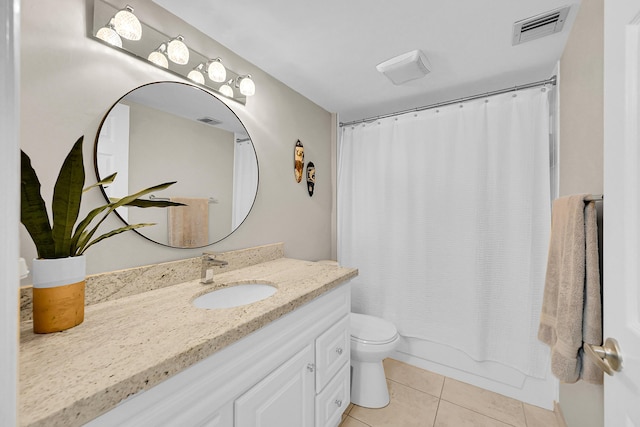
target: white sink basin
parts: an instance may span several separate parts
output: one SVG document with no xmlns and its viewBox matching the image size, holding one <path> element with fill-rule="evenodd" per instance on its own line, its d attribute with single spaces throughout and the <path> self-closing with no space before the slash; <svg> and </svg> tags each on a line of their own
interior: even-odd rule
<svg viewBox="0 0 640 427">
<path fill-rule="evenodd" d="M 198 308 L 211 309 L 230 308 L 244 305 L 259 301 L 268 298 L 276 292 L 277 288 L 271 285 L 263 283 L 245 283 L 230 286 L 207 293 L 193 300 L 192 304 Z"/>
</svg>

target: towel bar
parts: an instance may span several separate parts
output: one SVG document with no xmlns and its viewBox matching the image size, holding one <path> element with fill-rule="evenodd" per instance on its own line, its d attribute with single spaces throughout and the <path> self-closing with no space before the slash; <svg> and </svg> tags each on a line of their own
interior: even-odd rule
<svg viewBox="0 0 640 427">
<path fill-rule="evenodd" d="M 154 200 L 170 201 L 170 198 L 166 197 L 158 197 L 152 194 L 150 196 L 149 194 L 149 199 Z M 209 203 L 217 204 L 218 202 L 218 200 L 212 197 L 209 197 L 208 199 Z"/>
<path fill-rule="evenodd" d="M 594 195 L 586 196 L 584 199 L 585 202 L 596 201 L 596 202 L 601 201 L 603 201 L 603 194 L 598 194 L 600 195 Z"/>
</svg>

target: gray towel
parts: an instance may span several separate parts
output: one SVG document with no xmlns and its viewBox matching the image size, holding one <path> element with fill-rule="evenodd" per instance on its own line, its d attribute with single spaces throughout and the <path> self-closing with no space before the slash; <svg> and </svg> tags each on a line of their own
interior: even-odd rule
<svg viewBox="0 0 640 427">
<path fill-rule="evenodd" d="M 551 347 L 551 369 L 554 375 L 564 382 L 571 383 L 581 379 L 591 383 L 601 384 L 603 380 L 603 371 L 583 355 L 582 346 L 584 342 L 597 345 L 602 344 L 601 299 L 597 228 L 597 216 L 595 202 L 590 202 L 585 205 L 584 199 L 585 195 L 573 195 L 554 200 L 551 234 L 545 286 L 538 338 Z"/>
</svg>

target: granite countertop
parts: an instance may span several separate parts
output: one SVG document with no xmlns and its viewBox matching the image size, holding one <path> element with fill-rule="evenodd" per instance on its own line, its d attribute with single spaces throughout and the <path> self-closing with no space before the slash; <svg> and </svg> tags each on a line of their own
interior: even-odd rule
<svg viewBox="0 0 640 427">
<path fill-rule="evenodd" d="M 31 320 L 21 323 L 20 367 L 20 425 L 72 426 L 82 424 L 113 408 L 122 400 L 142 390 L 146 390 L 195 363 L 356 276 L 357 270 L 338 266 L 286 258 L 282 258 L 214 275 L 214 284 L 205 285 L 194 280 L 92 305 L 86 307 L 84 323 L 67 331 L 44 335 L 33 334 Z M 193 299 L 218 287 L 246 282 L 267 282 L 279 288 L 272 297 L 249 305 L 226 309 L 206 310 L 193 307 L 191 303 Z"/>
</svg>

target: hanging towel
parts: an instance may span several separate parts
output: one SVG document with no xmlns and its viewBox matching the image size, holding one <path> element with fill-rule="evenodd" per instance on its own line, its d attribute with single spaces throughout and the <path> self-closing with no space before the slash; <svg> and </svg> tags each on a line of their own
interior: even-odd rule
<svg viewBox="0 0 640 427">
<path fill-rule="evenodd" d="M 553 206 L 552 225 L 545 286 L 538 338 L 551 347 L 551 369 L 554 375 L 563 382 L 573 383 L 580 379 L 599 385 L 603 380 L 603 372 L 593 362 L 583 355 L 582 343 L 602 345 L 602 312 L 597 231 L 597 216 L 595 202 L 584 203 L 584 195 L 572 195 L 555 200 Z"/>
<path fill-rule="evenodd" d="M 206 246 L 209 242 L 209 200 L 205 198 L 194 198 L 172 197 L 171 201 L 185 204 L 187 206 L 172 206 L 168 208 L 168 245 L 177 247 L 190 248 Z"/>
</svg>

